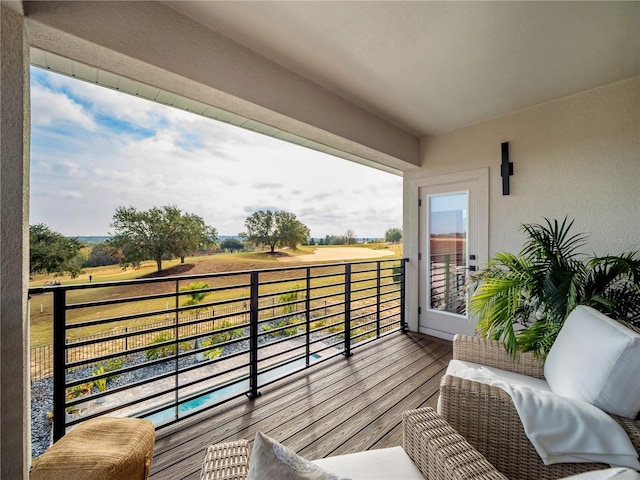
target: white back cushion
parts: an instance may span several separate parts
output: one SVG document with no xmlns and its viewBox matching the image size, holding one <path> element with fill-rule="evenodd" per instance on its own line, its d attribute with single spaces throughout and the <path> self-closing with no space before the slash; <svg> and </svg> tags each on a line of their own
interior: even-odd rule
<svg viewBox="0 0 640 480">
<path fill-rule="evenodd" d="M 578 306 L 569 315 L 547 357 L 544 368 L 545 377 L 552 391 L 557 394 L 585 401 L 609 413 L 634 419 L 640 410 L 640 335 L 616 321 L 588 306 Z"/>
<path fill-rule="evenodd" d="M 400 446 L 387 448 L 363 451 L 355 453 L 329 457 L 312 461 L 317 465 L 338 475 L 356 480 L 424 480 L 424 477 L 408 455 Z"/>
</svg>

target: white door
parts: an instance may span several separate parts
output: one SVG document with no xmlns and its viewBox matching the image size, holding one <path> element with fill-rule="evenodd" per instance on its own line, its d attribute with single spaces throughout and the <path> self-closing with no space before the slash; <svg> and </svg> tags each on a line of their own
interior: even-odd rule
<svg viewBox="0 0 640 480">
<path fill-rule="evenodd" d="M 445 184 L 420 187 L 420 282 L 420 331 L 443 338 L 451 338 L 455 333 L 473 334 L 476 322 L 468 313 L 468 298 L 466 285 L 468 273 L 476 270 L 487 261 L 486 241 L 481 233 L 486 234 L 487 218 L 479 218 L 487 214 L 480 205 L 478 182 L 472 180 Z M 479 228 L 481 221 L 485 228 Z"/>
</svg>

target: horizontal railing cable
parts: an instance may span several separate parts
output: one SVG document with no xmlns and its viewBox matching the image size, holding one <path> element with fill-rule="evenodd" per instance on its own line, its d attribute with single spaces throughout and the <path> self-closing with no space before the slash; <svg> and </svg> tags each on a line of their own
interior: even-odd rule
<svg viewBox="0 0 640 480">
<path fill-rule="evenodd" d="M 261 387 L 339 355 L 350 356 L 352 350 L 405 328 L 404 279 L 406 258 L 331 264 L 83 284 L 36 287 L 29 290 L 31 298 L 37 297 L 44 312 L 45 295 L 51 295 L 54 344 L 32 347 L 32 381 L 36 382 L 53 375 L 53 438 L 58 439 L 71 427 L 88 419 L 103 415 L 132 416 L 150 419 L 160 428 L 242 395 L 259 396 Z"/>
</svg>

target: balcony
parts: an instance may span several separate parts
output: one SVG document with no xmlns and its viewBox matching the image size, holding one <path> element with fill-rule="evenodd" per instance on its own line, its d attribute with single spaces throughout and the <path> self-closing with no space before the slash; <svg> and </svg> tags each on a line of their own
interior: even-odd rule
<svg viewBox="0 0 640 480">
<path fill-rule="evenodd" d="M 311 456 L 324 456 L 348 450 L 398 444 L 399 411 L 427 404 L 432 406 L 442 371 L 452 352 L 449 343 L 418 335 L 403 335 L 405 258 L 335 264 L 141 279 L 129 281 L 30 288 L 32 303 L 53 310 L 53 351 L 41 348 L 32 352 L 32 378 L 53 376 L 53 437 L 58 440 L 70 427 L 100 415 L 133 416 L 151 419 L 156 424 L 158 443 L 154 473 L 155 478 L 188 478 L 196 473 L 205 445 L 239 436 L 252 437 L 257 429 L 275 430 L 295 448 Z"/>
<path fill-rule="evenodd" d="M 401 415 L 403 411 L 424 406 L 436 407 L 440 380 L 452 355 L 451 342 L 420 334 L 396 332 L 379 341 L 371 342 L 359 348 L 347 360 L 338 357 L 274 383 L 262 389 L 262 395 L 250 401 L 239 398 L 196 415 L 184 421 L 157 431 L 151 479 L 198 479 L 206 447 L 210 444 L 241 438 L 253 439 L 257 430 L 267 433 L 308 458 L 317 458 L 402 444 Z"/>
</svg>

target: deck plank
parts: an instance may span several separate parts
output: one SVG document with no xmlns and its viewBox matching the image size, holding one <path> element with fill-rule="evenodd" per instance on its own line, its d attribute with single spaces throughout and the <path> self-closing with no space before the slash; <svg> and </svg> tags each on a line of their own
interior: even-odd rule
<svg viewBox="0 0 640 480">
<path fill-rule="evenodd" d="M 241 438 L 253 439 L 257 430 L 261 430 L 309 458 L 317 458 L 369 449 L 400 445 L 402 441 L 401 416 L 403 411 L 427 405 L 435 406 L 440 378 L 452 354 L 450 342 L 415 333 L 403 334 L 397 333 L 355 349 L 351 358 L 335 358 L 267 386 L 261 390 L 262 396 L 251 401 L 245 398 L 238 398 L 174 425 L 158 430 L 151 476 L 152 480 L 175 479 L 198 480 L 205 449 L 210 444 Z"/>
</svg>

